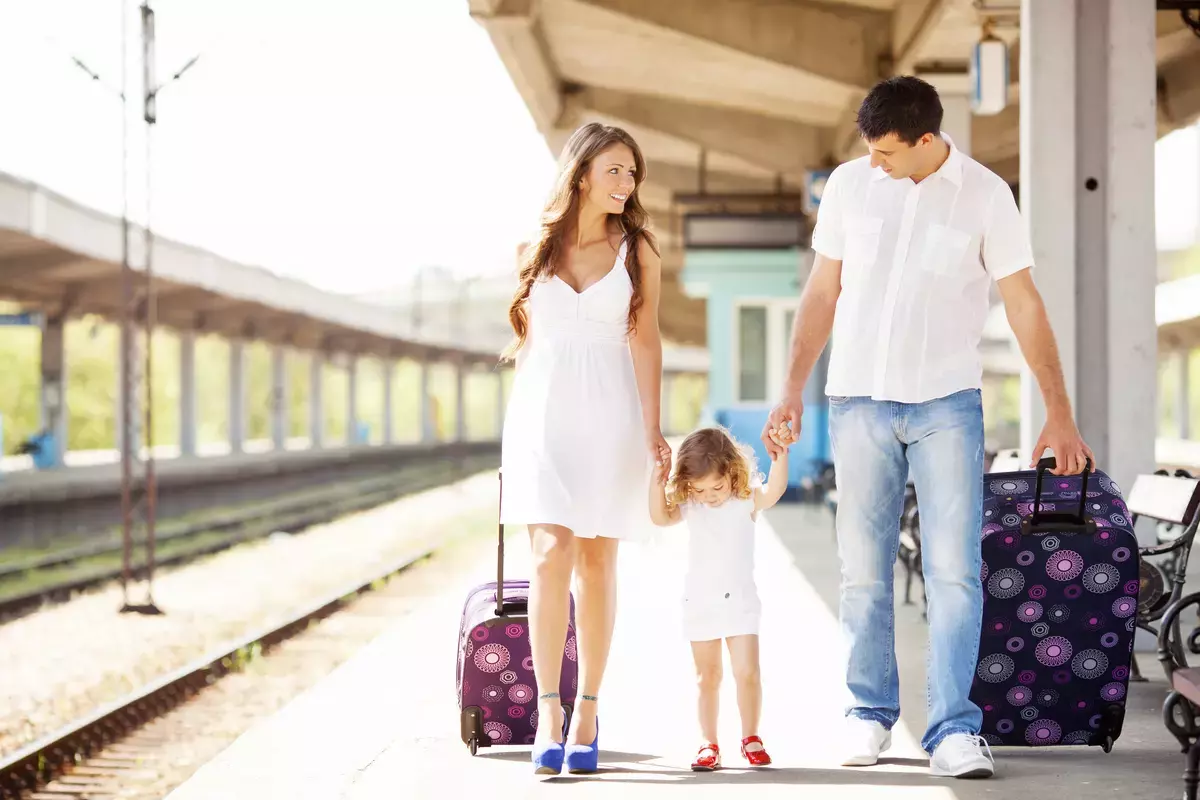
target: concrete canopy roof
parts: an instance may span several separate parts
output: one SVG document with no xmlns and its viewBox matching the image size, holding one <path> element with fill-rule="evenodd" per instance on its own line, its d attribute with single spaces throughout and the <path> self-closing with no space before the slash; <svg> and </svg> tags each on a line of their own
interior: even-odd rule
<svg viewBox="0 0 1200 800">
<path fill-rule="evenodd" d="M 683 262 L 670 232 L 676 230 L 674 194 L 697 192 L 702 151 L 709 192 L 799 190 L 806 169 L 837 163 L 861 151 L 853 116 L 867 89 L 883 76 L 906 73 L 938 73 L 964 82 L 971 46 L 979 39 L 984 15 L 996 20 L 995 34 L 1010 43 L 1010 106 L 998 115 L 973 117 L 971 154 L 1011 182 L 1018 180 L 1019 0 L 561 0 L 468 0 L 470 13 L 484 26 L 551 151 L 557 156 L 571 131 L 591 119 L 622 126 L 635 137 L 647 156 L 649 177 L 642 191 L 664 243 L 663 331 L 671 339 L 696 344 L 704 343 L 703 301 L 685 297 L 673 278 Z M 1200 117 L 1200 41 L 1183 24 L 1177 12 L 1158 12 L 1159 135 Z"/>
<path fill-rule="evenodd" d="M 505 343 L 489 331 L 446 323 L 416 327 L 411 316 L 377 304 L 323 291 L 306 283 L 232 261 L 188 245 L 155 236 L 153 265 L 159 323 L 166 327 L 261 341 L 300 348 L 392 358 L 409 356 L 425 360 L 461 361 L 491 368 Z M 121 220 L 84 206 L 30 182 L 0 172 L 0 299 L 19 301 L 26 309 L 53 317 L 95 314 L 113 321 L 120 319 Z M 707 354 L 683 348 L 668 348 L 663 357 L 666 372 L 706 372 Z M 130 261 L 139 269 L 143 259 L 143 230 L 132 228 Z"/>
</svg>

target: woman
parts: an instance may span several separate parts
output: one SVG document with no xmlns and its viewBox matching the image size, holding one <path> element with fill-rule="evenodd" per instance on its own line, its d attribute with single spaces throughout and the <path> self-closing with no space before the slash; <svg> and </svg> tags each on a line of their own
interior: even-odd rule
<svg viewBox="0 0 1200 800">
<path fill-rule="evenodd" d="M 519 286 L 508 314 L 516 337 L 505 356 L 516 356 L 516 372 L 503 429 L 504 523 L 529 526 L 534 565 L 529 598 L 529 628 L 536 682 L 540 688 L 538 728 L 532 756 L 538 774 L 558 774 L 565 762 L 569 772 L 594 772 L 598 763 L 597 699 L 609 652 L 616 613 L 616 564 L 618 540 L 635 536 L 650 526 L 644 495 L 652 462 L 670 464 L 670 451 L 659 427 L 662 349 L 658 323 L 661 262 L 636 190 L 646 176 L 645 160 L 631 136 L 619 129 L 590 123 L 576 130 L 564 148 L 555 187 L 543 215 L 537 241 L 522 250 Z M 579 678 L 577 701 L 565 742 L 558 689 L 569 613 L 569 590 L 573 571 L 577 575 L 576 619 Z"/>
</svg>

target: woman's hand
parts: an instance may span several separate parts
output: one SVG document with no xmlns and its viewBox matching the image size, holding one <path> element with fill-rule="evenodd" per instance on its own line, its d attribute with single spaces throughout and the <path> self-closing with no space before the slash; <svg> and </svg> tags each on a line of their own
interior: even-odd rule
<svg viewBox="0 0 1200 800">
<path fill-rule="evenodd" d="M 662 434 L 660 429 L 654 428 L 646 431 L 646 436 L 647 446 L 652 460 L 656 466 L 669 470 L 671 461 L 671 450 Z"/>
<path fill-rule="evenodd" d="M 664 489 L 668 484 L 670 471 L 670 464 L 669 463 L 656 463 L 653 474 L 654 485 Z"/>
</svg>

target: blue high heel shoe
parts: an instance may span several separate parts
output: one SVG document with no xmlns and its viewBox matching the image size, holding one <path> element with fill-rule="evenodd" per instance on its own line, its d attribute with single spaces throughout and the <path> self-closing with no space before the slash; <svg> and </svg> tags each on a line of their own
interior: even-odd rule
<svg viewBox="0 0 1200 800">
<path fill-rule="evenodd" d="M 564 762 L 565 748 L 563 742 L 556 742 L 553 741 L 535 745 L 531 753 L 531 760 L 535 767 L 535 775 L 556 775 L 561 773 Z M 567 722 L 564 714 L 563 733 L 564 743 L 567 734 Z M 557 694 L 543 696 L 541 699 L 557 698 Z"/>
<path fill-rule="evenodd" d="M 584 774 L 593 773 L 598 770 L 599 754 L 598 742 L 599 738 L 599 721 L 597 716 L 596 723 L 596 736 L 590 745 L 577 744 L 565 746 L 565 766 L 570 774 Z M 594 696 L 582 695 L 581 700 L 597 701 Z"/>
<path fill-rule="evenodd" d="M 560 742 L 550 742 L 539 745 L 535 745 L 530 756 L 535 767 L 534 773 L 538 775 L 556 775 L 561 773 L 564 762 L 564 755 L 565 751 L 564 744 Z"/>
</svg>

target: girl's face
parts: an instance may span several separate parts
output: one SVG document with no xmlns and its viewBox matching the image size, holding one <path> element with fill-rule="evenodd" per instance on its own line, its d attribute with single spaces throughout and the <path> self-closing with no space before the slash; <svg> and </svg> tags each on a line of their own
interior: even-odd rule
<svg viewBox="0 0 1200 800">
<path fill-rule="evenodd" d="M 714 472 L 691 482 L 691 488 L 692 496 L 696 501 L 712 507 L 721 505 L 731 497 L 732 491 L 731 483 L 726 476 Z"/>
</svg>

